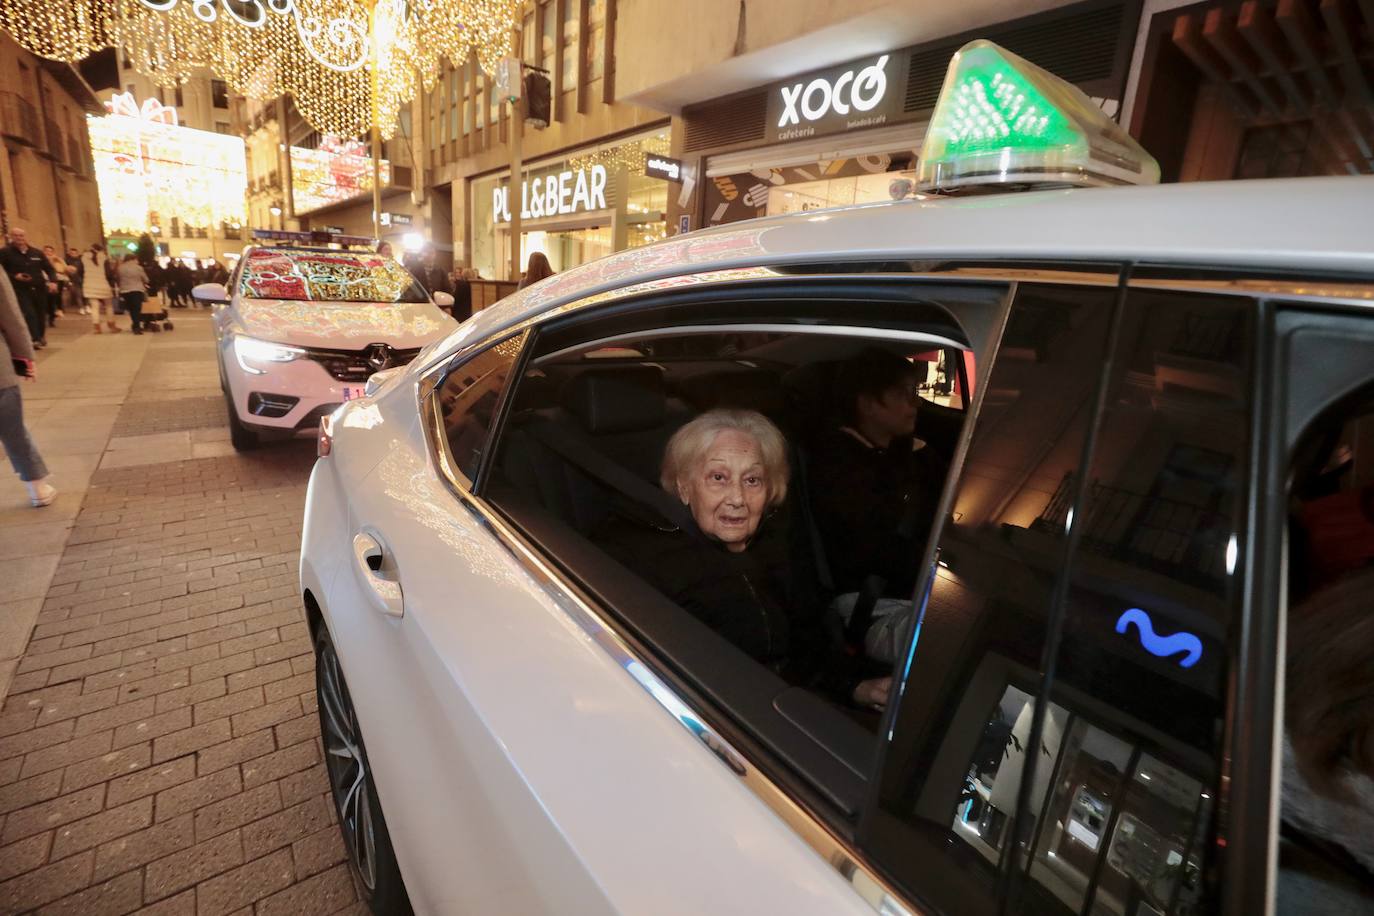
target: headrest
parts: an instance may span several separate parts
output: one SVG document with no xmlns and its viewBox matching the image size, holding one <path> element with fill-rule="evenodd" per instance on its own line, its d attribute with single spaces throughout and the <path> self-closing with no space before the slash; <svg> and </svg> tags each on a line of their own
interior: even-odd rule
<svg viewBox="0 0 1374 916">
<path fill-rule="evenodd" d="M 625 366 L 623 367 L 590 369 L 579 374 L 565 385 L 561 398 L 563 407 L 575 416 L 587 432 L 594 434 L 622 433 L 656 428 L 664 422 L 666 402 L 662 370 L 653 366 Z"/>
<path fill-rule="evenodd" d="M 741 369 L 737 371 L 712 372 L 685 379 L 681 386 L 683 396 L 701 411 L 716 408 L 737 408 L 751 410 L 766 414 L 775 414 L 784 408 L 784 393 L 777 375 L 765 369 Z"/>
</svg>

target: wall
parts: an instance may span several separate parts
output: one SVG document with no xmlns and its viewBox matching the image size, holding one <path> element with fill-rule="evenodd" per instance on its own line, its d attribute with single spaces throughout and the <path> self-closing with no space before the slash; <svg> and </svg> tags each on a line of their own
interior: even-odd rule
<svg viewBox="0 0 1374 916">
<path fill-rule="evenodd" d="M 37 149 L 5 136 L 0 151 L 0 228 L 21 227 L 27 229 L 30 243 L 40 247 L 45 244 L 86 246 L 101 236 L 98 194 L 93 178 L 89 141 L 85 128 L 85 116 L 99 105 L 94 95 L 71 68 L 43 61 L 18 47 L 5 33 L 0 33 L 0 90 L 16 93 L 33 107 L 39 121 L 37 136 L 32 139 L 46 150 L 45 118 L 57 127 L 65 155 L 56 163 Z M 80 157 L 73 168 L 62 165 L 74 150 Z M 53 75 L 59 69 L 65 74 L 62 82 Z M 75 96 L 69 86 L 77 88 L 81 96 Z"/>
</svg>

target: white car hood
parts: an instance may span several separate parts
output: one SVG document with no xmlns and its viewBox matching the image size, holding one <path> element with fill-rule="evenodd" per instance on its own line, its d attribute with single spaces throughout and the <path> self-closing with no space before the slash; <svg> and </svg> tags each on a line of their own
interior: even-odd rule
<svg viewBox="0 0 1374 916">
<path fill-rule="evenodd" d="M 401 350 L 420 347 L 451 332 L 456 325 L 453 319 L 431 303 L 399 303 L 319 302 L 253 299 L 239 301 L 235 307 L 236 324 L 241 333 L 267 341 L 328 349 L 361 349 L 372 343 L 386 343 Z"/>
</svg>

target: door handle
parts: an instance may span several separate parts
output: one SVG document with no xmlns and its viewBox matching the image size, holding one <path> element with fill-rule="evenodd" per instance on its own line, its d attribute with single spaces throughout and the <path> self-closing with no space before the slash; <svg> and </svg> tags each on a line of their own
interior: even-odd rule
<svg viewBox="0 0 1374 916">
<path fill-rule="evenodd" d="M 353 539 L 353 549 L 355 561 L 355 571 L 364 586 L 369 599 L 376 609 L 387 616 L 403 617 L 403 598 L 394 560 L 375 536 L 367 532 L 358 532 Z"/>
</svg>

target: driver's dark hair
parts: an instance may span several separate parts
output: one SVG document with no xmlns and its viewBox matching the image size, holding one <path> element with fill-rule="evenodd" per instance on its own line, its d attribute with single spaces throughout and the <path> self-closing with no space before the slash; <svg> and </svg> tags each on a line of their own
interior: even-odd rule
<svg viewBox="0 0 1374 916">
<path fill-rule="evenodd" d="M 860 395 L 878 399 L 889 390 L 913 380 L 917 374 L 916 367 L 908 360 L 886 349 L 870 346 L 839 364 L 835 379 L 835 388 L 841 419 L 849 425 L 857 422 L 857 405 Z"/>
</svg>

